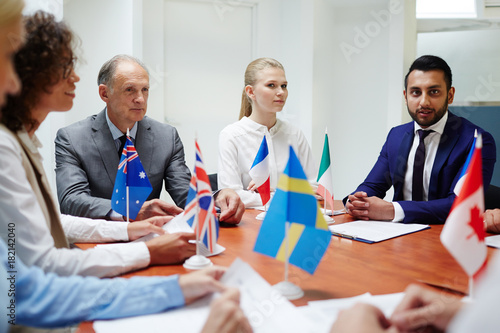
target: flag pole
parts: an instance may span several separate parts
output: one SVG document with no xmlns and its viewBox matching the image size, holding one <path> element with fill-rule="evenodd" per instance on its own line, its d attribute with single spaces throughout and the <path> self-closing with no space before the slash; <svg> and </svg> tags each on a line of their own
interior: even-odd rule
<svg viewBox="0 0 500 333">
<path fill-rule="evenodd" d="M 327 215 L 327 206 L 328 208 L 327 203 L 326 194 L 327 190 L 326 192 L 326 187 L 324 187 L 324 197 L 323 195 L 324 201 L 324 215 Z M 333 206 L 332 208 L 332 213 L 333 211 Z"/>
<path fill-rule="evenodd" d="M 126 222 L 129 222 L 129 187 L 127 184 L 126 189 Z"/>
<path fill-rule="evenodd" d="M 128 175 L 128 167 L 127 169 L 127 173 L 126 178 L 127 176 L 126 189 L 126 221 L 129 222 L 129 194 Z M 130 134 L 129 132 L 129 128 L 127 128 L 127 136 L 126 140 L 128 139 Z M 127 148 L 126 159 L 128 159 L 128 154 L 128 150 Z M 125 147 L 129 146 L 126 143 Z M 126 163 L 128 163 L 128 160 L 127 161 Z"/>
<path fill-rule="evenodd" d="M 473 276 L 469 276 L 469 297 L 472 301 L 474 298 L 474 293 L 473 295 L 474 289 L 473 284 L 474 286 L 474 280 Z"/>
<path fill-rule="evenodd" d="M 200 212 L 199 203 L 199 197 L 197 192 L 196 197 L 197 205 L 196 204 L 195 222 L 196 224 L 195 225 L 196 227 L 194 229 L 196 236 L 196 255 L 198 256 L 200 255 L 199 244 L 199 233 L 200 229 L 199 216 L 199 210 Z M 198 192 L 198 183 L 197 186 L 197 190 Z"/>
<path fill-rule="evenodd" d="M 324 215 L 327 216 L 327 203 L 326 194 L 327 190 L 326 192 L 326 187 L 324 187 L 324 197 L 323 195 L 324 201 Z M 325 141 L 327 137 L 327 126 L 325 126 Z M 332 208 L 332 215 L 333 213 L 333 206 Z"/>
<path fill-rule="evenodd" d="M 298 299 L 304 296 L 303 290 L 298 286 L 288 281 L 288 276 L 289 268 L 288 270 L 289 260 L 289 234 L 290 222 L 285 222 L 285 237 L 284 239 L 285 243 L 284 278 L 285 279 L 272 287 L 282 294 L 282 295 L 290 300 Z"/>
<path fill-rule="evenodd" d="M 198 179 L 196 169 L 196 158 L 195 160 L 195 168 L 193 171 L 196 176 L 196 207 L 195 220 L 194 218 L 195 224 L 193 225 L 197 226 L 194 229 L 196 236 L 196 256 L 200 256 L 199 243 L 199 235 L 200 231 L 199 214 L 200 210 L 199 201 L 199 196 Z M 198 139 L 197 130 L 195 133 L 195 147 Z"/>
<path fill-rule="evenodd" d="M 284 281 L 287 282 L 288 282 L 288 274 L 289 254 L 289 230 L 290 224 L 291 223 L 287 222 L 285 224 L 285 260 Z"/>
</svg>

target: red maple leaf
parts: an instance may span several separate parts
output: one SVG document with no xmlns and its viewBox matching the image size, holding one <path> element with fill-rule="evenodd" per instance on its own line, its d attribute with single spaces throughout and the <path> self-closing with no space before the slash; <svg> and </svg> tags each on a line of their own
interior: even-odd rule
<svg viewBox="0 0 500 333">
<path fill-rule="evenodd" d="M 479 241 L 484 241 L 486 235 L 484 229 L 484 225 L 482 215 L 479 208 L 478 208 L 476 204 L 470 211 L 470 220 L 467 224 L 474 230 L 471 234 L 467 236 L 467 240 L 475 235 L 477 236 Z"/>
</svg>

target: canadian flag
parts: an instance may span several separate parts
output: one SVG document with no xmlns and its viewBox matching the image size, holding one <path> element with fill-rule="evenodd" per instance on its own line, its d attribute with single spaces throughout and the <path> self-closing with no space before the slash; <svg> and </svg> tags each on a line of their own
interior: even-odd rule
<svg viewBox="0 0 500 333">
<path fill-rule="evenodd" d="M 471 278 L 485 266 L 487 257 L 487 248 L 485 242 L 485 235 L 483 218 L 484 208 L 484 196 L 482 172 L 482 138 L 479 134 L 476 140 L 475 149 L 466 171 L 464 182 L 453 204 L 448 217 L 441 233 L 440 238 L 442 243 L 462 267 Z"/>
<path fill-rule="evenodd" d="M 269 154 L 266 136 L 264 135 L 262 142 L 252 165 L 249 171 L 250 176 L 254 182 L 258 189 L 258 192 L 261 198 L 263 206 L 269 202 L 270 198 L 270 182 L 269 159 Z"/>
</svg>

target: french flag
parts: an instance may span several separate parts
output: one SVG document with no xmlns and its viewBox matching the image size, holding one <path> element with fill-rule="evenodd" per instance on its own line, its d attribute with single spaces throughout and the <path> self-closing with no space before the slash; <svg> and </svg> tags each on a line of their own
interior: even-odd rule
<svg viewBox="0 0 500 333">
<path fill-rule="evenodd" d="M 250 176 L 256 185 L 262 201 L 262 204 L 265 205 L 269 202 L 270 198 L 270 182 L 269 159 L 269 154 L 266 136 L 264 135 L 262 142 L 252 165 L 249 171 Z"/>
</svg>

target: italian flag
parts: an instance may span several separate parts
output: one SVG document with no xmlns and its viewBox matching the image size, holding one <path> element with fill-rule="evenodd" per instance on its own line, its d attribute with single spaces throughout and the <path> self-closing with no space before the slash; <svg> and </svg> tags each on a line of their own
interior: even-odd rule
<svg viewBox="0 0 500 333">
<path fill-rule="evenodd" d="M 316 193 L 324 198 L 325 202 L 325 209 L 327 208 L 327 204 L 329 205 L 331 210 L 333 211 L 333 204 L 334 200 L 333 193 L 333 187 L 331 165 L 329 145 L 328 135 L 325 131 L 325 138 L 322 156 L 317 180 L 318 186 Z"/>
</svg>

